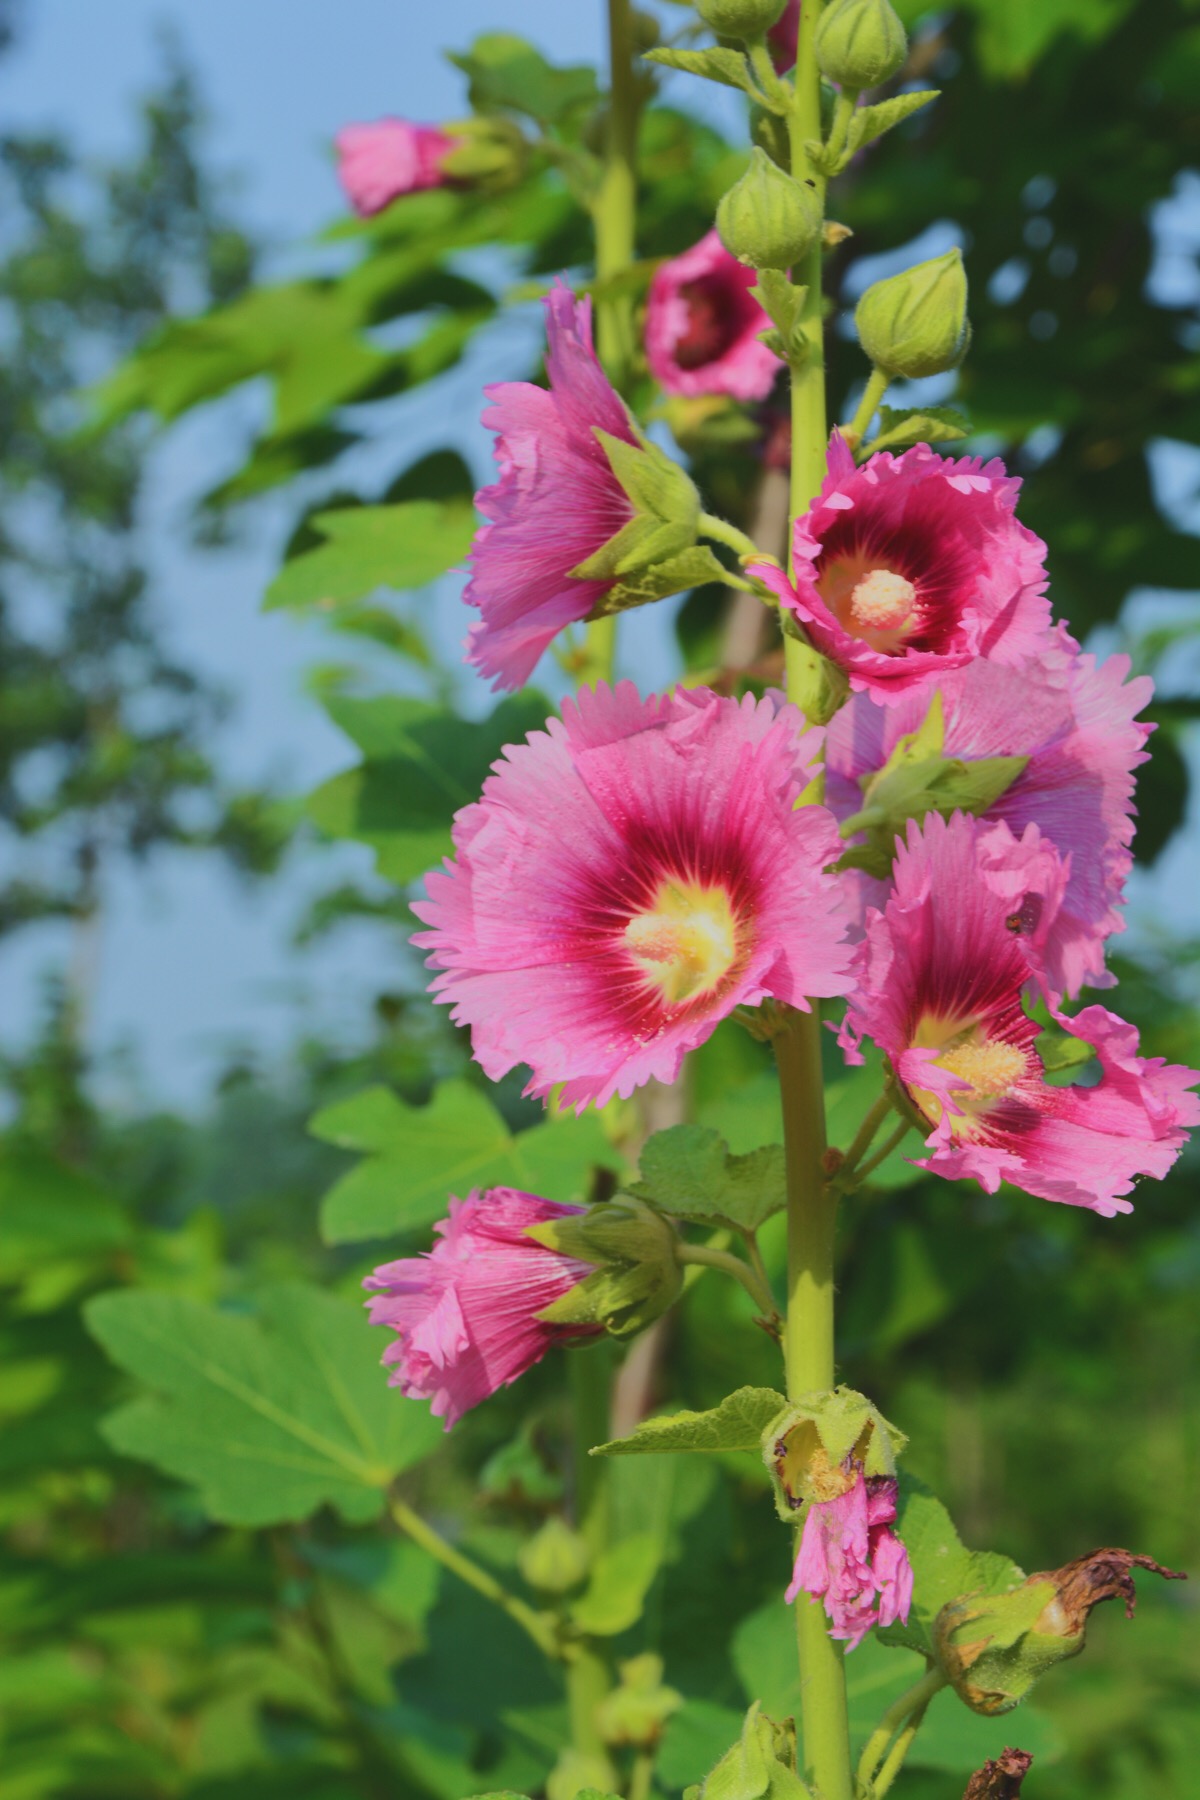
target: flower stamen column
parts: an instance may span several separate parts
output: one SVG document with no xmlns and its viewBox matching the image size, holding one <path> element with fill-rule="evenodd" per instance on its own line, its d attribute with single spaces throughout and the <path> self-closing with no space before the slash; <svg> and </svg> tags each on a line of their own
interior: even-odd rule
<svg viewBox="0 0 1200 1800">
<path fill-rule="evenodd" d="M 819 1008 L 815 1001 L 809 1013 L 794 1012 L 775 1044 L 781 1087 L 788 1188 L 788 1296 L 785 1344 L 788 1398 L 834 1387 L 834 1294 L 833 1261 L 837 1192 L 826 1183 L 822 1158 L 826 1147 Z M 799 1596 L 796 1605 L 804 1748 L 804 1776 L 824 1800 L 850 1800 L 853 1793 L 842 1648 L 831 1639 L 821 1603 Z M 819 232 L 793 280 L 807 287 L 801 322 L 806 349 L 791 371 L 792 456 L 790 509 L 793 520 L 807 510 L 825 475 L 826 421 L 822 307 L 822 246 Z M 793 106 L 789 123 L 794 177 L 811 181 L 823 196 L 824 178 L 808 166 L 805 142 L 821 138 L 819 79 L 812 44 L 821 9 L 819 0 L 805 0 L 800 19 Z M 799 701 L 811 684 L 812 652 L 795 638 L 784 635 L 788 692 Z"/>
</svg>

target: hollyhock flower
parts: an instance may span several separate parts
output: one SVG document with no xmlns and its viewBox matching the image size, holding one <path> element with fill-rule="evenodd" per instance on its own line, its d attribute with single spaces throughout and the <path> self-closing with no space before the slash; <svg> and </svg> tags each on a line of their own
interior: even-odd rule
<svg viewBox="0 0 1200 1800">
<path fill-rule="evenodd" d="M 781 74 L 795 66 L 801 7 L 801 0 L 789 0 L 778 20 L 767 32 L 767 43 L 776 71 Z"/>
<path fill-rule="evenodd" d="M 619 554 L 605 560 L 602 574 L 588 568 L 606 547 L 616 551 L 638 537 L 648 563 L 674 555 L 694 541 L 700 501 L 684 472 L 642 439 L 628 411 L 606 377 L 593 350 L 590 303 L 558 285 L 546 299 L 548 391 L 526 382 L 497 384 L 484 389 L 491 403 L 482 422 L 495 433 L 499 481 L 476 494 L 476 505 L 487 521 L 476 533 L 464 599 L 483 615 L 468 636 L 468 659 L 500 687 L 519 688 L 556 634 L 566 625 L 586 619 L 617 588 Z M 643 515 L 619 479 L 598 431 L 653 465 L 652 474 L 668 487 L 668 510 L 673 505 L 679 517 L 669 520 Z"/>
<path fill-rule="evenodd" d="M 1058 625 L 1038 662 L 1014 669 L 978 661 L 914 683 L 891 706 L 878 706 L 869 695 L 857 695 L 830 721 L 826 743 L 826 802 L 841 821 L 870 805 L 870 781 L 927 718 L 935 696 L 939 696 L 944 733 L 938 756 L 971 764 L 990 758 L 1027 757 L 1026 765 L 980 816 L 1006 822 L 1018 837 L 1032 822 L 1069 862 L 1065 893 L 1047 940 L 1043 958 L 1048 985 L 1055 994 L 1076 995 L 1083 984 L 1112 985 L 1104 966 L 1104 940 L 1124 927 L 1120 913 L 1125 879 L 1132 862 L 1134 769 L 1147 758 L 1143 746 L 1152 727 L 1135 719 L 1152 696 L 1153 684 L 1148 676 L 1129 680 L 1129 659 L 1116 655 L 1099 667 Z M 886 905 L 887 883 L 860 871 L 846 871 L 864 922 L 868 907 Z M 888 818 L 878 827 L 890 851 L 899 822 Z"/>
<path fill-rule="evenodd" d="M 365 218 L 379 212 L 399 197 L 446 184 L 442 161 L 455 148 L 456 140 L 439 128 L 390 117 L 371 124 L 352 124 L 341 129 L 334 138 L 340 182 L 354 210 Z"/>
<path fill-rule="evenodd" d="M 792 1603 L 802 1591 L 822 1600 L 831 1623 L 830 1637 L 846 1641 L 848 1651 L 857 1647 L 871 1628 L 907 1620 L 912 1600 L 913 1574 L 904 1545 L 891 1528 L 896 1517 L 897 1483 L 893 1477 L 864 1477 L 862 1465 L 854 1461 L 845 1490 L 832 1499 L 809 1501 L 793 1575 L 784 1599 Z"/>
<path fill-rule="evenodd" d="M 1050 622 L 1042 542 L 1013 517 L 1020 480 L 1007 476 L 1000 460 L 943 458 L 922 443 L 897 456 L 880 451 L 858 469 L 842 436 L 832 434 L 827 477 L 809 512 L 795 522 L 795 585 L 774 564 L 754 564 L 753 571 L 805 627 L 816 648 L 848 672 L 852 687 L 888 701 L 921 677 L 982 658 L 1011 665 L 1041 651 Z"/>
<path fill-rule="evenodd" d="M 707 1039 L 721 1018 L 768 995 L 807 1011 L 807 997 L 843 994 L 849 985 L 842 896 L 824 867 L 840 850 L 832 817 L 822 805 L 794 806 L 812 774 L 822 740 L 795 709 L 770 698 L 734 700 L 702 688 L 644 699 L 628 682 L 581 692 L 547 728 L 506 749 L 477 802 L 458 813 L 453 833 L 458 858 L 427 878 L 429 899 L 413 909 L 432 928 L 414 937 L 440 972 L 431 989 L 472 1032 L 474 1055 L 492 1080 L 524 1062 L 533 1070 L 526 1092 L 543 1097 L 562 1082 L 564 1103 L 580 1106 L 630 1094 L 649 1079 L 674 1080 L 685 1053 Z"/>
<path fill-rule="evenodd" d="M 931 814 L 897 851 L 893 890 L 884 911 L 870 914 L 841 1040 L 850 1060 L 860 1060 L 857 1044 L 867 1034 L 883 1050 L 929 1132 L 920 1166 L 951 1179 L 971 1177 L 992 1193 L 1003 1179 L 1033 1195 L 1110 1215 L 1131 1209 L 1127 1196 L 1137 1175 L 1165 1176 L 1186 1139 L 1186 1128 L 1200 1121 L 1200 1101 L 1187 1091 L 1200 1080 L 1196 1071 L 1139 1056 L 1137 1031 L 1102 1007 L 1090 1006 L 1070 1019 L 1051 1010 L 1058 1028 L 1096 1050 L 1101 1078 L 1092 1086 L 1050 1086 L 1037 1047 L 1040 1025 L 1026 1014 L 1022 995 L 1028 983 L 1041 981 L 1042 961 L 1068 882 L 1068 866 L 1032 823 L 1018 840 L 1007 824 Z"/>
<path fill-rule="evenodd" d="M 649 286 L 645 324 L 645 348 L 651 373 L 667 393 L 688 397 L 723 393 L 741 400 L 761 400 L 769 393 L 782 366 L 777 357 L 756 336 L 771 327 L 770 317 L 750 293 L 758 275 L 726 251 L 715 228 L 685 253 L 660 265 Z"/>
<path fill-rule="evenodd" d="M 431 1252 L 382 1265 L 362 1285 L 378 1297 L 368 1302 L 371 1323 L 392 1328 L 398 1335 L 382 1359 L 392 1371 L 388 1382 L 409 1397 L 432 1400 L 432 1413 L 451 1427 L 468 1410 L 537 1363 L 553 1343 L 598 1333 L 600 1326 L 551 1326 L 536 1316 L 593 1273 L 591 1265 L 548 1248 L 526 1235 L 528 1228 L 584 1212 L 585 1208 L 557 1204 L 510 1188 L 497 1188 L 449 1201 L 449 1217 L 433 1227 L 439 1240 Z"/>
</svg>

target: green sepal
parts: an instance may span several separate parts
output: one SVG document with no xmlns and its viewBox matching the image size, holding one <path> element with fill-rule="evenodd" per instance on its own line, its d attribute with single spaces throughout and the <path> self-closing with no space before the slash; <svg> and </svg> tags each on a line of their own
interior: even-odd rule
<svg viewBox="0 0 1200 1800">
<path fill-rule="evenodd" d="M 855 1390 L 842 1386 L 829 1392 L 815 1392 L 787 1405 L 765 1428 L 761 1438 L 762 1457 L 773 1480 L 779 1517 L 793 1523 L 797 1511 L 807 1500 L 832 1498 L 846 1487 L 841 1467 L 853 1453 L 867 1477 L 894 1477 L 897 1459 L 908 1439 L 887 1421 L 871 1401 Z M 825 1491 L 830 1480 L 835 1491 Z"/>
<path fill-rule="evenodd" d="M 969 1594 L 941 1608 L 934 1623 L 934 1638 L 939 1666 L 963 1702 L 977 1713 L 992 1717 L 1013 1709 L 1052 1666 L 1079 1653 L 1084 1648 L 1084 1631 L 1066 1637 L 1036 1628 L 1058 1598 L 1054 1580 L 1035 1576 L 1005 1595 Z"/>
<path fill-rule="evenodd" d="M 704 1412 L 683 1411 L 642 1421 L 631 1435 L 591 1448 L 591 1455 L 622 1455 L 664 1453 L 720 1453 L 759 1450 L 764 1430 L 786 1410 L 786 1398 L 774 1390 L 747 1386 L 725 1397 L 718 1407 Z"/>
<path fill-rule="evenodd" d="M 526 1229 L 526 1235 L 558 1253 L 596 1266 L 596 1270 L 535 1316 L 544 1322 L 564 1326 L 600 1326 L 617 1339 L 635 1334 L 667 1310 L 682 1289 L 682 1271 L 676 1256 L 677 1241 L 672 1226 L 641 1199 L 621 1197 Z"/>
<path fill-rule="evenodd" d="M 762 1714 L 757 1700 L 747 1713 L 740 1739 L 721 1759 L 701 1784 L 685 1791 L 685 1800 L 812 1800 L 811 1791 L 795 1772 L 795 1732 L 791 1722 L 780 1726 Z"/>
<path fill-rule="evenodd" d="M 1084 1040 L 1052 1029 L 1047 1029 L 1040 1032 L 1034 1046 L 1046 1072 L 1052 1074 L 1074 1069 L 1092 1060 L 1096 1054 L 1095 1047 Z"/>
<path fill-rule="evenodd" d="M 680 465 L 647 439 L 634 445 L 595 426 L 594 433 L 620 486 L 636 510 L 635 515 L 597 551 L 569 573 L 575 578 L 589 580 L 613 580 L 672 558 L 695 544 L 701 504 L 696 488 Z"/>
<path fill-rule="evenodd" d="M 864 458 L 880 450 L 901 449 L 922 442 L 929 444 L 962 439 L 970 433 L 971 423 L 965 414 L 952 407 L 933 407 L 898 409 L 881 406 L 878 411 L 879 429 L 869 443 L 861 447 Z"/>
<path fill-rule="evenodd" d="M 615 582 L 603 596 L 589 617 L 601 617 L 621 612 L 713 582 L 726 583 L 730 577 L 726 568 L 706 545 L 696 544 L 689 548 Z"/>
<path fill-rule="evenodd" d="M 517 184 L 528 169 L 530 146 L 524 135 L 514 122 L 498 114 L 475 115 L 445 124 L 442 129 L 453 141 L 453 148 L 440 158 L 440 167 L 456 181 L 467 182 L 491 192 L 501 192 Z"/>
<path fill-rule="evenodd" d="M 774 329 L 759 334 L 760 340 L 777 355 L 794 367 L 808 356 L 810 349 L 809 342 L 802 329 L 802 317 L 808 291 L 807 287 L 794 285 L 782 270 L 764 268 L 759 270 L 757 284 L 751 291 L 772 319 Z"/>
</svg>

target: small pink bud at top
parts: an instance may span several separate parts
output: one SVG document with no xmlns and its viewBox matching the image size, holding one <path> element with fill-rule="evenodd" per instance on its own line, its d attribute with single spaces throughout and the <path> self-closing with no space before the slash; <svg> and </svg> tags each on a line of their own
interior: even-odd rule
<svg viewBox="0 0 1200 1800">
<path fill-rule="evenodd" d="M 687 397 L 722 394 L 743 400 L 759 400 L 768 395 L 783 365 L 757 336 L 772 326 L 770 318 L 751 293 L 756 273 L 726 251 L 715 228 L 686 252 L 658 267 L 648 292 L 645 328 L 645 348 L 651 373 L 667 393 Z"/>
<path fill-rule="evenodd" d="M 767 43 L 776 72 L 783 73 L 792 68 L 796 62 L 798 35 L 801 12 L 801 0 L 789 0 L 778 20 L 767 32 Z"/>
<path fill-rule="evenodd" d="M 339 180 L 354 210 L 365 218 L 379 212 L 399 197 L 444 185 L 448 179 L 442 168 L 445 157 L 455 148 L 455 139 L 435 126 L 421 125 L 397 118 L 386 118 L 375 123 L 348 125 L 335 136 Z"/>
<path fill-rule="evenodd" d="M 907 1620 L 912 1600 L 913 1573 L 903 1544 L 892 1529 L 896 1514 L 897 1484 L 892 1477 L 865 1477 L 861 1464 L 851 1457 L 845 1490 L 833 1499 L 809 1501 L 792 1581 L 784 1597 L 792 1603 L 802 1591 L 823 1602 L 831 1624 L 830 1635 L 854 1650 L 872 1627 Z"/>
<path fill-rule="evenodd" d="M 585 1211 L 506 1188 L 496 1188 L 449 1201 L 449 1217 L 433 1227 L 438 1240 L 431 1252 L 382 1265 L 363 1284 L 376 1297 L 369 1302 L 370 1323 L 390 1327 L 398 1336 L 382 1359 L 392 1371 L 389 1382 L 410 1397 L 432 1400 L 432 1414 L 445 1419 L 447 1430 L 467 1411 L 534 1365 L 554 1342 L 595 1335 L 602 1326 L 551 1326 L 536 1316 L 592 1273 L 591 1265 L 548 1248 L 527 1235 L 526 1228 Z"/>
</svg>

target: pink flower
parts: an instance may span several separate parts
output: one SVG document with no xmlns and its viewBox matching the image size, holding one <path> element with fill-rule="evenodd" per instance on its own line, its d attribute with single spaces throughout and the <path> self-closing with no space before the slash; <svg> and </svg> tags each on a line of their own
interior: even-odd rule
<svg viewBox="0 0 1200 1800">
<path fill-rule="evenodd" d="M 922 443 L 896 456 L 881 451 L 857 469 L 843 438 L 836 431 L 830 441 L 828 475 L 809 513 L 795 522 L 795 585 L 773 564 L 755 564 L 754 571 L 806 628 L 817 649 L 848 672 L 852 687 L 889 701 L 919 678 L 981 658 L 1011 664 L 1041 652 L 1050 620 L 1043 563 L 1046 546 L 1013 517 L 1019 481 L 1006 475 L 1000 460 L 942 458 Z"/>
<path fill-rule="evenodd" d="M 783 364 L 758 338 L 757 333 L 771 328 L 771 319 L 750 293 L 758 275 L 727 252 L 714 228 L 686 253 L 659 266 L 649 287 L 645 326 L 645 348 L 651 373 L 667 393 L 684 396 L 726 394 L 741 400 L 761 400 L 769 393 Z"/>
<path fill-rule="evenodd" d="M 796 60 L 798 35 L 801 10 L 801 0 L 789 0 L 778 20 L 767 32 L 767 43 L 776 71 L 782 73 L 792 68 Z"/>
<path fill-rule="evenodd" d="M 561 1205 L 509 1188 L 498 1188 L 449 1201 L 449 1217 L 433 1227 L 439 1240 L 431 1252 L 380 1266 L 362 1285 L 379 1296 L 369 1302 L 370 1323 L 391 1328 L 398 1336 L 382 1359 L 392 1370 L 388 1383 L 412 1398 L 431 1399 L 433 1416 L 444 1417 L 448 1430 L 464 1413 L 538 1362 L 552 1344 L 573 1337 L 594 1335 L 600 1329 L 546 1325 L 537 1315 L 594 1272 L 591 1266 L 547 1248 L 525 1235 L 527 1228 L 586 1209 Z"/>
<path fill-rule="evenodd" d="M 883 912 L 871 912 L 856 971 L 859 979 L 842 1028 L 842 1044 L 852 1062 L 863 1034 L 882 1048 L 929 1131 L 922 1167 L 951 1179 L 973 1177 L 989 1193 L 1003 1180 L 1048 1200 L 1091 1208 L 1105 1216 L 1132 1209 L 1127 1196 L 1138 1174 L 1162 1178 L 1176 1160 L 1190 1126 L 1200 1121 L 1200 1103 L 1188 1090 L 1200 1080 L 1198 1072 L 1139 1056 L 1136 1030 L 1098 1005 L 1068 1018 L 1051 1009 L 1053 1023 L 1097 1052 L 1101 1079 L 1093 1086 L 1050 1086 L 1038 1050 L 1039 1024 L 1024 1010 L 1023 989 L 1041 981 L 1042 963 L 1068 881 L 1067 866 L 1031 823 L 1018 840 L 1005 823 L 987 824 L 957 813 L 949 822 L 932 813 L 897 851 L 893 891 Z"/>
<path fill-rule="evenodd" d="M 894 1478 L 864 1476 L 861 1464 L 854 1460 L 847 1472 L 853 1480 L 839 1497 L 809 1502 L 791 1583 L 784 1596 L 790 1604 L 802 1591 L 822 1600 L 831 1623 L 830 1637 L 847 1642 L 848 1651 L 857 1647 L 871 1628 L 908 1620 L 914 1579 L 904 1545 L 890 1528 L 896 1517 L 897 1484 Z"/>
<path fill-rule="evenodd" d="M 335 135 L 339 179 L 352 206 L 361 216 L 372 216 L 401 196 L 446 184 L 447 178 L 443 171 L 443 159 L 454 149 L 456 140 L 435 126 L 420 125 L 391 116 L 372 124 L 351 124 Z"/>
<path fill-rule="evenodd" d="M 1132 862 L 1134 769 L 1146 759 L 1143 747 L 1152 726 L 1136 723 L 1136 714 L 1150 701 L 1154 685 L 1147 676 L 1128 681 L 1129 658 L 1115 655 L 1099 668 L 1058 625 L 1038 660 L 1017 669 L 979 661 L 913 683 L 891 706 L 878 706 L 870 695 L 857 695 L 830 721 L 826 744 L 826 802 L 841 820 L 864 807 L 863 782 L 885 765 L 901 739 L 922 725 L 935 694 L 941 694 L 945 758 L 970 760 L 1006 756 L 1028 756 L 1027 766 L 983 816 L 1006 822 L 1018 837 L 1033 823 L 1070 864 L 1065 893 L 1045 946 L 1044 969 L 1053 993 L 1075 995 L 1084 984 L 1112 985 L 1104 966 L 1104 940 L 1124 927 L 1120 912 L 1125 880 Z M 886 905 L 887 884 L 851 870 L 846 878 L 858 892 L 862 919 L 869 905 Z"/>
<path fill-rule="evenodd" d="M 820 804 L 795 808 L 823 741 L 795 709 L 770 699 L 725 699 L 702 687 L 644 700 L 626 683 L 582 691 L 545 730 L 506 750 L 476 803 L 459 812 L 453 831 L 458 858 L 427 878 L 429 899 L 413 908 L 431 928 L 413 940 L 432 951 L 433 991 L 472 1032 L 474 1055 L 492 1080 L 525 1062 L 534 1072 L 525 1092 L 543 1096 L 563 1082 L 563 1101 L 578 1106 L 628 1095 L 651 1078 L 673 1081 L 684 1058 L 738 1005 L 754 1006 L 768 995 L 807 1011 L 808 997 L 841 994 L 849 987 L 841 892 L 824 867 L 840 850 L 831 816 Z"/>
<path fill-rule="evenodd" d="M 579 578 L 572 573 L 634 518 L 635 508 L 619 483 L 595 434 L 596 427 L 632 446 L 639 441 L 627 411 L 602 370 L 592 347 L 590 302 L 559 286 L 546 298 L 548 391 L 526 382 L 497 384 L 484 389 L 492 404 L 483 414 L 483 424 L 497 433 L 495 452 L 500 480 L 476 494 L 476 505 L 488 521 L 476 534 L 472 556 L 473 573 L 463 597 L 483 615 L 468 636 L 468 658 L 500 687 L 519 688 L 556 634 L 567 624 L 585 619 L 612 586 L 612 580 Z"/>
</svg>

